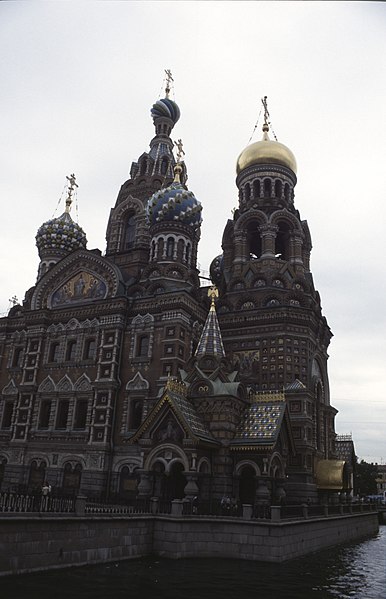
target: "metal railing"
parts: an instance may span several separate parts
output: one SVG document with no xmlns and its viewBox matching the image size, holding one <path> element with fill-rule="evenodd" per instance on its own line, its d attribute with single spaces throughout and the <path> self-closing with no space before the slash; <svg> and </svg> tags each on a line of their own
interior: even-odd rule
<svg viewBox="0 0 386 599">
<path fill-rule="evenodd" d="M 10 492 L 2 492 L 0 495 L 0 513 L 28 513 L 32 512 L 57 513 L 73 513 L 75 510 L 75 498 L 63 498 L 39 495 L 18 494 Z"/>
<path fill-rule="evenodd" d="M 0 492 L 0 514 L 34 513 L 92 515 L 120 515 L 125 516 L 142 515 L 169 515 L 186 517 L 197 516 L 205 516 L 248 519 L 270 521 L 289 521 L 354 514 L 372 511 L 377 511 L 378 507 L 375 503 L 343 503 L 323 505 L 319 504 L 304 504 L 275 506 L 265 505 L 242 505 L 238 503 L 228 503 L 221 500 L 201 501 L 196 498 L 180 500 L 165 500 L 157 498 L 135 498 L 128 500 L 117 497 L 111 498 L 61 497 L 38 494 L 24 494 L 9 492 Z"/>
</svg>

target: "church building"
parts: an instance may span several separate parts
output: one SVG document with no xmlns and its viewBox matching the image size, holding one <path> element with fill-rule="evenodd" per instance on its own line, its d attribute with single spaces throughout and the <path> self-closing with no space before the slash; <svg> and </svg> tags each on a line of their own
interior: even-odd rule
<svg viewBox="0 0 386 599">
<path fill-rule="evenodd" d="M 237 160 L 238 207 L 225 225 L 221 253 L 213 259 L 210 269 L 212 285 L 200 278 L 197 257 L 203 206 L 187 186 L 187 171 L 181 142 L 174 144 L 170 136 L 181 112 L 170 97 L 170 77 L 163 97 L 150 110 L 156 132 L 149 146 L 131 166 L 129 179 L 123 183 L 107 224 L 105 252 L 87 249 L 86 232 L 71 218 L 71 206 L 77 185 L 73 174 L 68 179 L 64 214 L 45 222 L 35 235 L 40 260 L 36 284 L 26 292 L 22 305 L 14 305 L 6 318 L 0 318 L 0 490 L 29 493 L 39 490 L 46 480 L 57 494 L 113 497 L 125 501 L 154 497 L 167 500 L 188 498 L 210 503 L 230 496 L 244 504 L 317 502 L 323 494 L 349 489 L 343 460 L 336 459 L 334 420 L 337 411 L 330 404 L 327 361 L 331 335 L 310 270 L 311 238 L 309 228 L 294 205 L 297 163 L 289 148 L 270 137 L 266 98 L 262 139 L 244 148 Z"/>
</svg>

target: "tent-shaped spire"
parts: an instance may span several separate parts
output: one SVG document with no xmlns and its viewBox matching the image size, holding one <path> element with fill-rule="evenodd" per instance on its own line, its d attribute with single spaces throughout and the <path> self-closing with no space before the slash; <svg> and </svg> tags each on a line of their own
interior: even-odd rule
<svg viewBox="0 0 386 599">
<path fill-rule="evenodd" d="M 220 359 L 225 357 L 225 353 L 215 307 L 215 298 L 218 297 L 218 292 L 217 288 L 213 286 L 208 290 L 208 296 L 211 297 L 211 305 L 195 354 L 198 359 L 204 356 L 213 356 Z"/>
</svg>

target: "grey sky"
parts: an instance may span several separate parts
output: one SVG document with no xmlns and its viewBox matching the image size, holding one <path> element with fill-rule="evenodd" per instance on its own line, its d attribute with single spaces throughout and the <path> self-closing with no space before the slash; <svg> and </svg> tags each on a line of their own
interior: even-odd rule
<svg viewBox="0 0 386 599">
<path fill-rule="evenodd" d="M 329 367 L 332 403 L 339 411 L 335 424 L 338 433 L 352 432 L 358 456 L 367 460 L 386 461 L 386 402 L 383 390 L 386 356 L 384 236 L 386 209 L 386 4 L 363 2 L 46 2 L 0 2 L 0 63 L 1 85 L 0 108 L 0 188 L 2 212 L 0 267 L 0 313 L 6 313 L 14 293 L 21 301 L 26 290 L 35 283 L 38 263 L 35 236 L 38 227 L 54 213 L 68 173 L 75 171 L 78 183 L 79 222 L 88 235 L 88 247 L 105 249 L 105 233 L 109 212 L 115 201 L 120 185 L 127 179 L 131 162 L 147 149 L 154 132 L 149 110 L 159 96 L 165 67 L 173 70 L 175 98 L 181 108 L 181 118 L 175 128 L 173 139 L 183 138 L 189 177 L 188 185 L 204 206 L 199 259 L 204 270 L 221 251 L 222 230 L 237 203 L 235 164 L 238 155 L 248 142 L 260 111 L 260 98 L 267 94 L 273 128 L 278 138 L 292 149 L 299 163 L 295 202 L 303 218 L 309 222 L 313 243 L 311 266 L 316 286 L 321 295 L 323 309 L 334 335 L 330 348 Z M 253 141 L 260 138 L 260 124 Z"/>
</svg>

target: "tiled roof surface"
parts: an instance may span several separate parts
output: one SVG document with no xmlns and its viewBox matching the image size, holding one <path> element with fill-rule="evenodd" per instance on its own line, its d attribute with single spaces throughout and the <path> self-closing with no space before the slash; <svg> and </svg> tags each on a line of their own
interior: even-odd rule
<svg viewBox="0 0 386 599">
<path fill-rule="evenodd" d="M 267 396 L 253 402 L 246 411 L 236 431 L 235 437 L 232 443 L 237 445 L 244 444 L 273 445 L 277 440 L 284 415 L 286 404 L 284 399 L 269 399 L 269 393 Z"/>
</svg>

